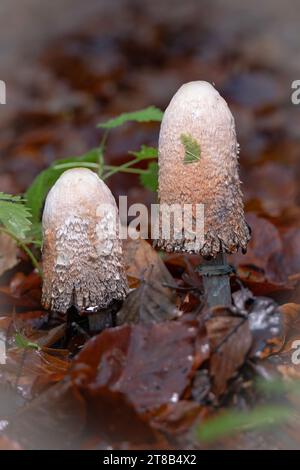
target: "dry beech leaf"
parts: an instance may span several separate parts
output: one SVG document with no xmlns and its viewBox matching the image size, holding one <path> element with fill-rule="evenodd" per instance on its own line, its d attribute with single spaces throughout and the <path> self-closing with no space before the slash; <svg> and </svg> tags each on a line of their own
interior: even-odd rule
<svg viewBox="0 0 300 470">
<path fill-rule="evenodd" d="M 3 368 L 7 380 L 12 384 L 17 384 L 24 398 L 29 399 L 36 395 L 46 388 L 62 380 L 65 376 L 70 366 L 70 361 L 66 358 L 64 350 L 47 349 L 38 351 L 37 350 L 13 348 L 7 351 L 7 362 Z"/>
<path fill-rule="evenodd" d="M 235 375 L 240 367 L 244 364 L 246 356 L 250 349 L 252 342 L 252 337 L 247 319 L 240 317 L 231 315 L 226 309 L 218 308 L 213 310 L 212 317 L 206 322 L 206 326 L 212 352 L 210 360 L 209 370 L 213 380 L 213 384 L 212 391 L 218 396 L 222 395 L 226 390 L 228 381 Z"/>
<path fill-rule="evenodd" d="M 300 305 L 293 303 L 288 303 L 279 307 L 279 309 L 282 314 L 283 324 L 284 326 L 285 344 L 282 351 L 290 351 L 292 344 L 294 340 L 300 339 Z"/>
<path fill-rule="evenodd" d="M 61 339 L 65 334 L 67 325 L 64 323 L 46 331 L 40 330 L 33 335 L 32 334 L 29 338 L 30 340 L 36 342 L 42 349 L 47 348 L 51 346 Z"/>
<path fill-rule="evenodd" d="M 169 283 L 169 284 L 173 282 L 173 278 L 165 266 L 158 253 L 143 239 L 140 238 L 136 240 L 130 239 L 125 241 L 123 245 L 124 249 L 124 253 L 127 270 L 127 274 L 130 280 L 132 280 L 131 287 L 136 287 L 142 279 L 147 280 L 149 276 L 158 278 L 162 282 Z"/>
<path fill-rule="evenodd" d="M 86 407 L 83 399 L 74 386 L 69 382 L 62 381 L 49 389 L 33 400 L 21 410 L 15 418 L 6 429 L 7 436 L 12 439 L 17 439 L 24 448 L 29 449 L 66 449 L 70 448 L 82 433 L 86 423 Z"/>
<path fill-rule="evenodd" d="M 200 420 L 205 411 L 203 407 L 193 401 L 181 400 L 176 404 L 168 404 L 163 406 L 153 415 L 152 420 L 153 425 L 158 429 L 173 436 L 181 436 L 190 431 Z"/>
<path fill-rule="evenodd" d="M 272 255 L 282 250 L 282 242 L 278 230 L 271 222 L 252 213 L 247 213 L 247 221 L 251 228 L 252 233 L 250 241 L 247 248 L 247 252 L 245 255 L 237 254 L 232 257 L 236 265 L 243 265 L 241 266 L 253 265 L 263 270 L 268 275 L 268 263 Z M 271 279 L 271 280 L 275 281 L 278 279 Z"/>
<path fill-rule="evenodd" d="M 126 323 L 151 323 L 174 319 L 178 316 L 178 311 L 176 307 L 176 291 L 166 286 L 175 286 L 175 281 L 156 252 L 148 243 L 141 239 L 128 241 L 125 246 L 127 271 L 130 279 L 135 279 L 135 285 L 138 285 L 128 296 L 117 316 L 117 324 L 120 325 Z"/>
<path fill-rule="evenodd" d="M 142 281 L 141 285 L 129 294 L 117 316 L 117 325 L 128 324 L 144 324 L 160 322 L 167 320 L 175 319 L 179 313 L 175 304 L 176 298 L 175 293 L 161 284 L 161 281 L 155 279 L 149 276 L 147 281 Z"/>
<path fill-rule="evenodd" d="M 83 349 L 76 358 L 72 373 L 73 377 L 76 378 L 76 372 L 87 377 L 82 378 L 86 391 L 95 394 L 98 388 L 105 386 L 114 391 L 122 392 L 138 411 L 152 410 L 168 403 L 176 403 L 180 398 L 188 386 L 196 368 L 202 361 L 197 347 L 198 331 L 197 324 L 178 322 L 165 322 L 151 325 L 140 325 L 124 326 L 103 331 L 100 335 L 88 341 Z"/>
<path fill-rule="evenodd" d="M 134 403 L 130 402 L 125 393 L 114 390 L 107 386 L 99 386 L 86 389 L 81 389 L 82 393 L 86 400 L 88 421 L 89 433 L 94 433 L 102 442 L 102 447 L 112 446 L 114 448 L 123 447 L 131 449 L 142 448 L 162 448 L 166 449 L 167 443 L 160 433 L 152 425 L 151 421 L 137 411 Z"/>
<path fill-rule="evenodd" d="M 255 295 L 260 296 L 266 296 L 270 295 L 274 293 L 290 292 L 293 290 L 293 286 L 292 282 L 278 282 L 270 281 L 266 275 L 265 275 L 264 271 L 252 265 L 239 265 L 237 272 L 238 278 L 242 280 L 244 285 L 248 287 Z"/>
<path fill-rule="evenodd" d="M 7 431 L 9 436 L 17 437 L 26 448 L 33 449 L 78 449 L 81 442 L 85 442 L 85 448 L 105 448 L 109 446 L 115 448 L 144 448 L 150 446 L 157 448 L 166 448 L 167 442 L 162 436 L 151 424 L 146 417 L 140 415 L 122 392 L 112 391 L 108 386 L 100 386 L 94 389 L 87 390 L 80 381 L 78 370 L 75 381 L 70 378 L 54 386 L 34 400 L 23 410 L 19 414 Z"/>
<path fill-rule="evenodd" d="M 295 287 L 296 278 L 293 283 L 291 276 L 300 272 L 300 229 L 297 227 L 291 227 L 287 229 L 279 229 L 270 221 L 253 213 L 247 213 L 247 220 L 252 230 L 252 236 L 248 245 L 247 254 L 243 255 L 239 254 L 235 254 L 231 258 L 233 262 L 238 268 L 237 272 L 239 276 L 256 294 L 267 295 L 276 291 L 290 290 Z"/>
<path fill-rule="evenodd" d="M 33 272 L 28 275 L 24 275 L 26 274 L 19 272 L 15 274 L 10 282 L 9 286 L 0 286 L 0 306 L 6 306 L 11 308 L 12 306 L 40 310 L 41 308 L 41 285 L 42 281 L 40 277 L 37 273 Z"/>
</svg>

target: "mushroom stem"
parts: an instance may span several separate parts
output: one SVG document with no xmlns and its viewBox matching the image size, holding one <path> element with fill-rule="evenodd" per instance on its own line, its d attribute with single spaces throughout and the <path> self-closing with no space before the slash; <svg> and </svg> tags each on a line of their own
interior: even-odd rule
<svg viewBox="0 0 300 470">
<path fill-rule="evenodd" d="M 232 301 L 231 297 L 230 280 L 230 273 L 232 272 L 232 268 L 227 264 L 225 253 L 219 253 L 216 258 L 206 259 L 204 263 L 197 267 L 196 269 L 203 277 L 204 292 L 209 307 L 213 307 L 217 305 L 231 305 Z"/>
</svg>

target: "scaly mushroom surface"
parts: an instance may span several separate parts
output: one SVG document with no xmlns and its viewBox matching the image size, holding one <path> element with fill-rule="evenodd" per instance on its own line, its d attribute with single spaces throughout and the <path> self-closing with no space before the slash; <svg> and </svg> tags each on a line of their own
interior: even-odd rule
<svg viewBox="0 0 300 470">
<path fill-rule="evenodd" d="M 43 268 L 44 276 L 42 302 L 45 308 L 64 313 L 73 305 L 80 311 L 94 312 L 108 307 L 113 301 L 125 299 L 128 291 L 127 281 L 122 251 L 122 245 L 118 235 L 119 223 L 118 211 L 114 197 L 103 181 L 92 171 L 82 168 L 67 170 L 57 181 L 48 194 L 43 214 Z"/>
<path fill-rule="evenodd" d="M 173 97 L 164 114 L 161 126 L 159 140 L 159 204 L 204 204 L 204 239 L 202 245 L 195 249 L 190 247 L 193 240 L 186 236 L 176 240 L 172 231 L 169 238 L 160 237 L 156 242 L 158 246 L 167 251 L 177 251 L 196 252 L 206 257 L 215 257 L 220 253 L 233 253 L 240 248 L 245 252 L 250 236 L 249 228 L 245 221 L 243 204 L 238 169 L 238 146 L 236 138 L 235 122 L 226 102 L 212 85 L 203 81 L 195 81 L 183 85 Z"/>
</svg>

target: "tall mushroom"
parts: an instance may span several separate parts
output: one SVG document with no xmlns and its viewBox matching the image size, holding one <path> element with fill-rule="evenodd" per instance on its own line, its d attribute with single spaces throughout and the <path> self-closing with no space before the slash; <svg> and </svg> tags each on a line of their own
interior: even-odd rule
<svg viewBox="0 0 300 470">
<path fill-rule="evenodd" d="M 167 238 L 160 233 L 157 245 L 167 251 L 181 251 L 201 254 L 207 261 L 199 268 L 204 276 L 204 284 L 209 305 L 231 303 L 228 267 L 225 260 L 225 253 L 232 253 L 241 248 L 244 253 L 251 235 L 245 219 L 238 170 L 238 147 L 234 119 L 226 102 L 212 85 L 203 81 L 195 81 L 183 85 L 173 97 L 164 114 L 159 137 L 159 200 L 161 205 L 181 204 L 182 209 L 184 204 L 192 204 L 194 219 L 196 215 L 195 205 L 204 204 L 204 236 L 201 245 L 193 245 L 193 238 L 185 235 L 179 239 L 174 236 L 174 230 Z M 177 224 L 176 217 L 183 216 L 174 214 L 173 227 Z"/>
<path fill-rule="evenodd" d="M 43 214 L 43 267 L 44 277 L 42 301 L 45 307 L 58 312 L 66 313 L 71 306 L 75 306 L 78 311 L 95 312 L 108 307 L 115 301 L 122 300 L 127 296 L 128 288 L 122 252 L 122 246 L 118 234 L 118 212 L 115 200 L 109 189 L 97 175 L 88 169 L 76 168 L 67 171 L 59 178 L 48 194 Z"/>
</svg>

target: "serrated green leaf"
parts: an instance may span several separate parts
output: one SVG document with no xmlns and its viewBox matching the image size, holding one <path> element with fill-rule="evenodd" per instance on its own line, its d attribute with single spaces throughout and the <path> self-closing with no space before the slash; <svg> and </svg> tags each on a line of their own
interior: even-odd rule
<svg viewBox="0 0 300 470">
<path fill-rule="evenodd" d="M 24 203 L 24 199 L 20 196 L 16 196 L 7 194 L 0 192 L 0 221 L 6 229 L 19 239 L 25 239 L 26 233 L 30 230 L 31 224 L 31 213 L 28 207 Z"/>
<path fill-rule="evenodd" d="M 127 122 L 131 121 L 140 122 L 161 122 L 163 116 L 163 112 L 159 109 L 154 106 L 151 106 L 144 109 L 132 112 L 122 114 L 103 123 L 97 125 L 98 128 L 108 129 L 112 129 L 120 126 Z"/>
<path fill-rule="evenodd" d="M 158 149 L 156 148 L 143 145 L 142 145 L 140 150 L 138 151 L 130 151 L 129 153 L 134 155 L 136 158 L 143 159 L 157 158 L 158 154 Z"/>
<path fill-rule="evenodd" d="M 197 430 L 198 438 L 203 441 L 209 442 L 244 431 L 267 427 L 283 423 L 293 416 L 291 407 L 283 406 L 266 406 L 268 405 L 258 407 L 248 412 L 237 411 L 235 410 L 225 412 L 201 424 Z"/>
<path fill-rule="evenodd" d="M 76 157 L 72 157 L 56 161 L 47 169 L 41 172 L 35 179 L 29 188 L 26 193 L 27 205 L 31 210 L 34 223 L 38 223 L 40 221 L 42 206 L 43 208 L 44 201 L 49 191 L 54 184 L 64 171 L 68 169 L 78 167 L 88 163 L 95 164 L 99 164 L 103 156 L 101 149 L 95 148 L 83 155 Z"/>
<path fill-rule="evenodd" d="M 181 142 L 183 145 L 185 150 L 184 163 L 188 164 L 196 162 L 200 160 L 201 151 L 200 144 L 189 134 L 182 134 L 180 137 Z"/>
<path fill-rule="evenodd" d="M 151 162 L 148 166 L 147 172 L 144 173 L 140 175 L 140 180 L 143 186 L 153 192 L 156 192 L 158 188 L 158 163 L 156 162 Z"/>
<path fill-rule="evenodd" d="M 36 343 L 30 341 L 24 336 L 20 333 L 16 333 L 15 336 L 15 342 L 17 347 L 24 349 L 31 349 L 40 350 L 40 346 Z"/>
</svg>

